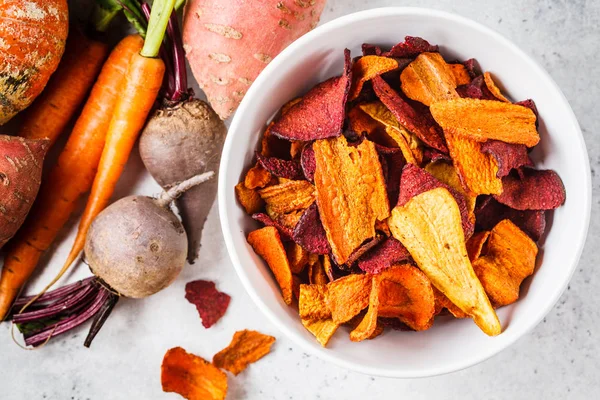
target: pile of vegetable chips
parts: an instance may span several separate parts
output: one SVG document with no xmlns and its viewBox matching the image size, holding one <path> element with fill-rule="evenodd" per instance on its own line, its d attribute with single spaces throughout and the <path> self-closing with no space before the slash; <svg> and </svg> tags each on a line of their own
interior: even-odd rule
<svg viewBox="0 0 600 400">
<path fill-rule="evenodd" d="M 279 285 L 284 303 L 297 308 L 303 324 L 324 347 L 342 324 L 348 327 L 352 342 L 375 338 L 387 328 L 417 331 L 430 329 L 436 315 L 450 314 L 457 318 L 470 318 L 488 335 L 499 335 L 502 329 L 495 310 L 518 300 L 521 282 L 533 273 L 538 250 L 537 243 L 544 234 L 546 212 L 565 203 L 565 191 L 560 177 L 553 171 L 535 169 L 528 153 L 539 142 L 537 110 L 533 101 L 511 102 L 502 92 L 489 72 L 481 73 L 475 60 L 449 63 L 440 54 L 437 47 L 420 38 L 409 37 L 388 51 L 371 44 L 363 44 L 363 55 L 352 60 L 346 49 L 343 74 L 322 82 L 297 99 L 286 104 L 265 130 L 256 162 L 235 189 L 240 205 L 265 227 L 248 233 L 248 242 L 267 263 Z"/>
</svg>

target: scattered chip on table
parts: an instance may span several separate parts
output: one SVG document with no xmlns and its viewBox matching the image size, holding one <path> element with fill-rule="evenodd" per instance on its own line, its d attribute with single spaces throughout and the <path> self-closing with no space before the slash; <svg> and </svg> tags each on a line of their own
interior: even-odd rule
<svg viewBox="0 0 600 400">
<path fill-rule="evenodd" d="M 243 330 L 235 333 L 230 345 L 213 356 L 213 363 L 216 367 L 224 369 L 236 375 L 246 369 L 248 365 L 257 361 L 270 353 L 271 347 L 275 341 L 275 337 L 269 336 L 253 330 Z"/>
<path fill-rule="evenodd" d="M 229 295 L 217 290 L 214 282 L 203 280 L 195 280 L 187 283 L 185 289 L 185 298 L 191 303 L 195 305 L 202 320 L 202 324 L 205 328 L 209 328 L 213 325 L 225 314 L 231 299 Z"/>
</svg>

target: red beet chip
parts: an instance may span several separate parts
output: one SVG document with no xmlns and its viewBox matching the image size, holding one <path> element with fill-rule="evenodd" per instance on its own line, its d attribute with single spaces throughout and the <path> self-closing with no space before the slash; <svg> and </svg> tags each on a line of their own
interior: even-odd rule
<svg viewBox="0 0 600 400">
<path fill-rule="evenodd" d="M 304 178 L 301 166 L 299 162 L 294 160 L 285 160 L 274 157 L 266 157 L 257 152 L 256 155 L 258 161 L 267 171 L 276 176 L 293 180 L 299 180 Z"/>
<path fill-rule="evenodd" d="M 537 107 L 535 103 L 532 99 L 528 99 L 515 103 L 515 104 L 523 106 L 532 110 L 536 117 L 536 127 L 538 126 L 539 122 L 539 113 Z"/>
<path fill-rule="evenodd" d="M 264 213 L 256 213 L 252 215 L 253 219 L 262 223 L 266 226 L 272 226 L 276 227 L 280 235 L 282 240 L 287 241 L 292 241 L 293 232 L 289 227 L 285 226 L 278 221 L 273 219 L 268 215 Z"/>
<path fill-rule="evenodd" d="M 419 37 L 406 36 L 405 41 L 397 44 L 392 47 L 389 51 L 382 54 L 383 56 L 390 57 L 415 57 L 421 53 L 426 52 L 439 52 L 439 47 L 436 45 L 432 45 L 425 40 Z"/>
<path fill-rule="evenodd" d="M 321 254 L 330 254 L 330 247 L 327 239 L 326 234 L 321 222 L 316 202 L 307 208 L 294 228 L 292 237 L 295 242 L 310 253 Z"/>
<path fill-rule="evenodd" d="M 509 219 L 531 238 L 534 241 L 538 242 L 544 233 L 546 225 L 545 211 L 541 210 L 531 210 L 521 211 L 512 209 L 504 205 L 499 203 L 490 196 L 484 203 L 475 210 L 476 220 L 476 228 L 478 231 L 485 230 L 491 230 L 501 221 L 505 219 Z"/>
<path fill-rule="evenodd" d="M 444 153 L 448 153 L 448 151 L 441 128 L 436 124 L 426 106 L 420 107 L 413 102 L 414 106 L 410 104 L 405 100 L 386 83 L 382 78 L 378 76 L 372 79 L 373 88 L 376 94 L 381 101 L 392 113 L 399 123 L 422 140 L 426 144 Z"/>
<path fill-rule="evenodd" d="M 449 163 L 453 163 L 451 157 L 447 154 L 442 153 L 435 149 L 427 147 L 423 151 L 423 156 L 425 163 L 430 162 L 436 162 L 441 161 Z"/>
<path fill-rule="evenodd" d="M 316 168 L 316 161 L 314 151 L 312 144 L 309 144 L 304 147 L 301 154 L 301 165 L 303 173 L 306 179 L 311 182 L 314 182 L 314 176 Z"/>
<path fill-rule="evenodd" d="M 407 163 L 399 148 L 390 148 L 376 144 L 376 148 L 379 154 L 381 163 L 384 170 L 384 174 L 389 204 L 396 204 L 398 200 L 400 184 L 400 179 L 404 165 Z"/>
<path fill-rule="evenodd" d="M 358 261 L 358 267 L 363 271 L 373 274 L 377 274 L 387 269 L 396 264 L 410 259 L 410 254 L 401 242 L 392 237 L 389 237 L 379 245 L 375 247 L 362 256 Z"/>
<path fill-rule="evenodd" d="M 375 237 L 367 240 L 358 248 L 354 250 L 347 260 L 345 265 L 352 265 L 366 253 L 378 245 L 386 239 L 386 237 L 382 235 L 376 235 Z"/>
<path fill-rule="evenodd" d="M 363 43 L 362 46 L 362 52 L 363 56 L 372 55 L 380 56 L 382 53 L 382 51 L 380 47 L 376 45 L 367 43 Z"/>
<path fill-rule="evenodd" d="M 481 75 L 482 75 L 482 73 L 477 61 L 473 58 L 472 58 L 462 63 L 465 67 L 468 73 L 472 79 L 473 79 Z"/>
<path fill-rule="evenodd" d="M 562 181 L 556 172 L 551 170 L 522 169 L 522 177 L 507 176 L 502 179 L 503 189 L 503 193 L 493 196 L 497 201 L 510 207 L 517 210 L 545 210 L 556 209 L 564 203 L 566 198 L 565 190 Z"/>
<path fill-rule="evenodd" d="M 484 100 L 498 100 L 491 92 L 488 88 L 485 82 L 483 75 L 481 75 L 474 78 L 469 84 L 460 86 L 456 88 L 457 93 L 463 98 L 470 98 Z"/>
<path fill-rule="evenodd" d="M 507 176 L 511 170 L 524 166 L 533 166 L 533 163 L 529 157 L 527 147 L 522 144 L 512 144 L 495 140 L 489 140 L 481 144 L 481 151 L 492 155 L 496 160 L 498 164 L 498 168 L 497 177 L 501 178 Z"/>
<path fill-rule="evenodd" d="M 230 302 L 230 296 L 217 290 L 214 282 L 203 280 L 198 280 L 186 283 L 185 292 L 185 298 L 191 303 L 195 305 L 202 320 L 202 324 L 205 328 L 209 328 L 217 322 L 225 313 Z"/>
<path fill-rule="evenodd" d="M 413 164 L 407 164 L 403 169 L 400 182 L 400 191 L 397 205 L 402 206 L 406 204 L 412 198 L 422 193 L 441 187 L 447 189 L 455 199 L 459 208 L 461 215 L 464 234 L 466 240 L 474 233 L 474 225 L 470 218 L 467 206 L 466 201 L 463 195 L 452 188 L 436 179 L 435 177 L 425 170 L 418 167 Z"/>
<path fill-rule="evenodd" d="M 342 76 L 331 78 L 319 84 L 306 93 L 298 103 L 292 106 L 288 112 L 275 122 L 271 129 L 272 133 L 284 139 L 306 141 L 335 137 L 341 135 L 345 116 L 345 106 L 351 83 L 351 68 L 350 51 L 345 49 L 345 68 Z"/>
</svg>

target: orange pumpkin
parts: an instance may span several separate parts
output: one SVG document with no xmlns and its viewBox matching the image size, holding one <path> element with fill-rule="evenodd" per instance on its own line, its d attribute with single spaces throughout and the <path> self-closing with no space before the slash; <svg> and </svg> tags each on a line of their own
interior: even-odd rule
<svg viewBox="0 0 600 400">
<path fill-rule="evenodd" d="M 68 8 L 66 0 L 0 0 L 0 125 L 5 123 L 17 113 L 27 107 L 41 92 L 58 65 L 63 53 L 68 32 Z"/>
</svg>

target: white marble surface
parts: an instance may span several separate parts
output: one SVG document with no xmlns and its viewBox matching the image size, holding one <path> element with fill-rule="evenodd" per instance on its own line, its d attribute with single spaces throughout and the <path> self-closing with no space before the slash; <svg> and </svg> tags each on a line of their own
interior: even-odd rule
<svg viewBox="0 0 600 400">
<path fill-rule="evenodd" d="M 162 393 L 159 366 L 167 348 L 179 346 L 208 359 L 227 344 L 235 330 L 247 328 L 258 329 L 277 337 L 274 352 L 236 377 L 230 376 L 228 399 L 383 399 L 399 397 L 410 399 L 591 399 L 600 397 L 600 362 L 597 327 L 600 323 L 600 292 L 595 269 L 600 261 L 597 250 L 600 245 L 600 217 L 593 211 L 588 241 L 579 266 L 568 289 L 546 319 L 532 332 L 507 350 L 480 365 L 452 374 L 428 379 L 398 380 L 364 376 L 328 364 L 306 354 L 283 336 L 264 318 L 245 293 L 231 265 L 222 242 L 216 206 L 206 224 L 200 260 L 194 265 L 187 267 L 177 281 L 165 291 L 143 301 L 122 300 L 89 350 L 81 346 L 88 326 L 57 339 L 39 351 L 23 351 L 11 342 L 9 324 L 0 324 L 0 399 L 178 399 L 178 395 Z M 600 122 L 597 116 L 597 103 L 600 96 L 600 3 L 596 0 L 523 0 L 517 1 L 479 0 L 423 0 L 417 3 L 395 0 L 330 0 L 322 17 L 323 22 L 354 11 L 383 6 L 423 6 L 455 12 L 485 24 L 502 33 L 543 64 L 563 90 L 580 121 L 590 154 L 594 191 L 593 208 L 597 209 L 600 178 L 595 174 L 600 165 Z M 185 281 L 201 278 L 215 280 L 220 289 L 233 296 L 227 315 L 209 331 L 204 329 L 194 307 L 183 298 Z M 130 192 L 157 193 L 157 185 L 139 183 L 144 171 L 135 154 L 120 185 L 119 196 Z M 51 265 L 63 259 L 69 247 L 64 243 L 53 250 L 54 258 L 44 261 Z M 69 280 L 85 276 L 90 272 L 81 265 Z M 30 290 L 49 278 L 49 272 L 31 282 Z"/>
</svg>

